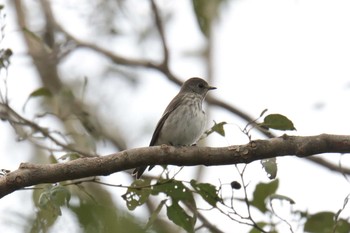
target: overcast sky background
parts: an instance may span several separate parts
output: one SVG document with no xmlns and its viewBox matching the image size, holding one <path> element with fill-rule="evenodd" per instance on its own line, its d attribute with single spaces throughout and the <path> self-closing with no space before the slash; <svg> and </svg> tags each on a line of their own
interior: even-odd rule
<svg viewBox="0 0 350 233">
<path fill-rule="evenodd" d="M 349 108 L 350 90 L 350 1 L 344 0 L 240 0 L 227 2 L 215 29 L 214 76 L 211 84 L 219 88 L 211 94 L 231 104 L 256 117 L 266 108 L 272 113 L 283 114 L 293 121 L 297 131 L 288 133 L 296 135 L 313 135 L 323 133 L 350 134 L 350 112 Z M 296 157 L 278 158 L 280 186 L 278 193 L 292 198 L 296 203 L 294 209 L 308 210 L 312 213 L 324 210 L 336 211 L 342 207 L 344 199 L 350 192 L 349 182 L 340 175 L 328 171 Z M 126 116 L 122 125 L 132 124 L 131 133 L 135 139 L 128 147 L 147 146 L 155 125 L 167 104 L 178 91 L 177 87 L 156 72 L 147 72 L 139 86 L 123 94 L 128 102 L 113 98 L 113 94 L 95 97 L 90 93 L 91 102 L 107 103 L 101 110 L 108 111 L 115 108 L 124 108 Z M 184 80 L 193 76 L 204 77 L 204 71 L 201 63 L 183 57 L 184 52 L 198 47 L 204 41 L 198 29 L 189 1 L 160 1 L 162 7 L 174 11 L 174 21 L 166 31 L 172 58 L 171 69 Z M 10 48 L 15 52 L 8 73 L 8 90 L 12 106 L 20 111 L 28 95 L 39 86 L 29 60 L 25 55 L 25 47 L 21 39 L 19 30 L 13 21 L 13 11 L 6 3 L 6 31 L 1 46 Z M 72 72 L 71 78 L 88 76 L 90 86 L 100 85 L 108 92 L 125 86 L 111 86 L 108 80 L 95 80 L 88 74 L 97 72 L 99 63 L 107 61 L 85 49 L 67 59 L 60 72 Z M 15 143 L 14 134 L 4 121 L 0 126 L 0 168 L 13 170 L 28 159 L 25 150 L 30 148 L 25 142 Z M 211 120 L 228 122 L 227 137 L 213 136 L 209 141 L 209 146 L 224 146 L 247 143 L 247 139 L 238 129 L 246 126 L 244 122 L 220 109 L 212 108 Z M 82 22 L 71 7 L 59 1 L 52 1 L 59 22 L 73 34 L 87 41 L 94 41 L 87 28 L 81 26 Z M 11 213 L 20 209 L 24 214 L 32 211 L 32 202 L 23 191 L 18 191 L 0 200 L 0 213 Z M 206 167 L 204 180 L 215 184 L 231 182 L 237 175 L 233 166 Z M 267 183 L 268 179 L 262 170 L 259 161 L 248 166 L 246 179 L 253 184 L 262 181 Z M 135 48 L 107 42 L 99 44 L 108 48 L 115 46 L 118 51 L 135 56 L 140 52 Z M 18 219 L 10 224 L 11 218 L 0 218 L 0 229 L 18 233 Z M 148 1 L 134 1 L 137 6 L 136 11 L 142 16 L 148 6 Z M 192 169 L 186 168 L 179 174 L 179 179 L 185 179 L 192 175 Z M 115 177 L 123 177 L 126 185 L 131 180 L 123 174 L 110 175 L 110 180 L 116 180 Z M 340 155 L 329 154 L 324 156 L 338 164 Z M 85 66 L 85 73 L 76 74 L 76 65 Z M 120 194 L 125 190 L 110 189 L 116 192 L 116 201 L 121 202 Z M 343 155 L 342 162 L 345 166 L 350 164 L 349 155 Z M 348 207 L 342 216 L 347 219 L 350 213 Z M 149 135 L 140 136 L 140 128 Z M 113 153 L 108 148 L 102 154 Z M 154 169 L 154 174 L 160 173 L 160 169 Z M 138 214 L 143 214 L 142 209 L 134 212 Z M 254 139 L 263 137 L 257 133 Z M 220 217 L 228 226 L 227 219 Z"/>
</svg>

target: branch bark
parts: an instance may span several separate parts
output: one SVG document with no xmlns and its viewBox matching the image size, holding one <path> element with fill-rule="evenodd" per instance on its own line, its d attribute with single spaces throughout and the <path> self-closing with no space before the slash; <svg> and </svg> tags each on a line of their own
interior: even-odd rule
<svg viewBox="0 0 350 233">
<path fill-rule="evenodd" d="M 267 140 L 256 140 L 244 145 L 231 146 L 218 148 L 210 147 L 174 147 L 165 145 L 152 147 L 136 148 L 101 157 L 83 158 L 67 162 L 55 164 L 38 164 L 22 163 L 18 169 L 0 178 L 0 198 L 22 188 L 43 183 L 52 183 L 93 176 L 105 176 L 117 172 L 141 166 L 150 165 L 157 165 L 168 164 L 182 166 L 187 166 L 204 165 L 208 166 L 217 165 L 226 165 L 244 163 L 249 163 L 257 160 L 280 156 L 295 155 L 299 157 L 307 157 L 315 154 L 328 153 L 350 153 L 350 135 L 338 135 L 322 134 L 314 136 L 292 136 L 284 135 L 280 137 Z"/>
</svg>

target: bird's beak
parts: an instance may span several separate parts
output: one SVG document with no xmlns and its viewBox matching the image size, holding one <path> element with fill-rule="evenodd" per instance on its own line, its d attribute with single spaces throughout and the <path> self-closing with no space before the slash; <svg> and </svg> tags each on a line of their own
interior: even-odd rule
<svg viewBox="0 0 350 233">
<path fill-rule="evenodd" d="M 211 86 L 210 86 L 209 85 L 208 90 L 214 90 L 218 88 Z"/>
</svg>

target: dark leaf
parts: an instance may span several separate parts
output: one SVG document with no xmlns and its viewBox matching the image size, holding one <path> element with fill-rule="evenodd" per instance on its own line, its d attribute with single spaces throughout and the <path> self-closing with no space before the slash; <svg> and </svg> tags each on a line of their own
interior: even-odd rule
<svg viewBox="0 0 350 233">
<path fill-rule="evenodd" d="M 129 210 L 133 210 L 137 207 L 143 204 L 147 201 L 149 196 L 151 193 L 150 180 L 148 180 L 138 179 L 133 182 L 127 190 L 127 191 L 122 197 L 126 202 L 127 207 Z"/>
<path fill-rule="evenodd" d="M 288 204 L 295 204 L 295 201 L 292 199 L 286 196 L 277 194 L 274 194 L 270 195 L 270 200 L 277 200 L 286 201 L 290 203 Z"/>
<path fill-rule="evenodd" d="M 263 213 L 265 213 L 267 210 L 266 204 L 266 200 L 270 195 L 275 194 L 276 191 L 278 187 L 279 183 L 278 179 L 275 180 L 269 183 L 259 183 L 256 187 L 253 194 L 253 199 L 250 204 L 258 209 Z"/>
<path fill-rule="evenodd" d="M 214 120 L 214 126 L 212 127 L 212 131 L 215 132 L 216 132 L 222 136 L 224 137 L 225 135 L 225 131 L 223 126 L 228 123 L 224 122 L 216 123 Z"/>
<path fill-rule="evenodd" d="M 41 192 L 39 197 L 38 204 L 41 213 L 46 213 L 43 215 L 48 215 L 49 217 L 54 219 L 61 215 L 61 206 L 68 204 L 71 197 L 70 193 L 65 187 L 61 186 L 46 186 L 45 190 Z"/>
<path fill-rule="evenodd" d="M 319 233 L 332 232 L 332 231 L 334 224 L 334 213 L 330 212 L 322 212 L 309 216 L 304 226 L 304 231 L 315 233 Z"/>
<path fill-rule="evenodd" d="M 173 201 L 185 201 L 192 204 L 196 204 L 195 203 L 192 192 L 185 186 L 182 182 L 174 180 L 164 180 L 166 181 L 162 181 L 162 183 L 158 183 L 152 187 L 152 195 L 158 195 L 159 193 L 163 193 L 172 198 Z"/>
<path fill-rule="evenodd" d="M 196 219 L 195 218 L 188 215 L 184 210 L 177 202 L 173 202 L 172 205 L 167 207 L 167 214 L 168 218 L 172 221 L 177 225 L 180 226 L 188 232 L 194 232 L 194 227 Z"/>
<path fill-rule="evenodd" d="M 158 195 L 159 193 L 163 193 L 170 197 L 171 197 L 172 205 L 167 207 L 167 215 L 169 219 L 186 230 L 188 232 L 194 232 L 194 226 L 197 219 L 186 214 L 186 213 L 179 204 L 180 200 L 181 201 L 195 208 L 196 208 L 195 201 L 192 193 L 182 182 L 174 180 L 162 180 L 161 183 L 157 183 L 156 185 L 152 186 L 152 195 Z"/>
<path fill-rule="evenodd" d="M 192 186 L 203 199 L 209 204 L 215 207 L 217 202 L 220 201 L 221 201 L 221 199 L 218 195 L 218 191 L 215 186 L 212 185 L 207 183 L 198 183 L 194 180 L 191 180 L 190 182 Z"/>
<path fill-rule="evenodd" d="M 54 203 L 55 205 L 60 206 L 67 204 L 68 206 L 71 197 L 71 193 L 63 186 L 57 185 L 59 186 L 54 186 L 50 191 L 51 199 Z"/>
<path fill-rule="evenodd" d="M 341 219 L 337 222 L 333 221 L 335 220 L 335 214 L 331 212 L 320 212 L 313 215 L 309 216 L 304 226 L 304 230 L 305 232 L 316 233 L 327 233 L 331 232 L 336 233 L 346 233 L 350 232 L 350 226 L 349 222 L 345 221 L 346 220 Z"/>
<path fill-rule="evenodd" d="M 260 126 L 273 129 L 280 130 L 284 130 L 282 131 L 289 130 L 296 130 L 293 124 L 293 122 L 286 117 L 280 114 L 269 114 L 264 118 L 264 122 L 260 124 Z"/>
<path fill-rule="evenodd" d="M 225 135 L 225 131 L 223 126 L 228 123 L 224 122 L 216 123 L 214 120 L 214 125 L 208 130 L 204 133 L 205 135 L 206 136 L 207 136 L 215 132 L 219 134 L 224 137 Z"/>
</svg>

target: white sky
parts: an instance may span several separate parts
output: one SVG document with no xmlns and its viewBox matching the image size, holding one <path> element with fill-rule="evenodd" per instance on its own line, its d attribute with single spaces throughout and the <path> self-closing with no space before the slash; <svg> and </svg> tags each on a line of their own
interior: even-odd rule
<svg viewBox="0 0 350 233">
<path fill-rule="evenodd" d="M 224 8 L 222 16 L 215 31 L 215 67 L 213 84 L 218 88 L 213 95 L 240 108 L 253 116 L 258 116 L 263 109 L 268 108 L 270 113 L 282 113 L 293 121 L 298 131 L 290 133 L 297 135 L 311 135 L 323 133 L 350 134 L 350 111 L 348 107 L 350 96 L 349 82 L 350 72 L 350 1 L 344 0 L 288 0 L 239 0 L 229 2 Z M 311 213 L 324 210 L 336 211 L 342 206 L 344 198 L 350 193 L 350 184 L 341 176 L 327 171 L 295 157 L 278 158 L 280 185 L 278 193 L 289 196 L 296 201 L 295 209 L 308 209 Z M 197 27 L 188 1 L 172 1 L 163 5 L 175 11 L 173 27 L 167 30 L 167 36 L 172 54 L 172 71 L 185 79 L 192 76 L 203 76 L 204 72 L 200 62 L 183 57 L 183 51 L 195 50 L 203 41 Z M 147 126 L 140 119 L 134 118 L 134 128 L 141 127 L 142 132 L 147 131 L 148 135 L 140 139 L 138 131 L 134 132 L 135 142 L 129 144 L 130 147 L 144 146 L 148 144 L 152 129 L 166 105 L 179 89 L 169 83 L 161 76 L 149 71 L 133 99 L 128 104 L 127 115 L 139 115 L 147 119 Z M 6 37 L 1 46 L 13 48 L 15 55 L 8 75 L 9 91 L 13 105 L 19 110 L 29 93 L 39 85 L 35 80 L 35 72 L 29 69 L 29 62 L 23 55 L 23 46 L 18 38 L 19 34 L 11 19 L 13 12 L 6 8 L 8 20 Z M 20 163 L 25 161 L 24 143 L 19 144 L 21 149 L 14 149 L 13 134 L 4 123 L 0 123 L 0 168 L 15 169 Z M 247 139 L 240 132 L 238 127 L 244 127 L 244 122 L 215 107 L 212 111 L 212 119 L 218 122 L 225 120 L 231 124 L 226 128 L 228 136 L 224 139 L 216 136 L 208 143 L 212 146 L 223 146 L 246 143 Z M 204 181 L 219 185 L 219 178 L 222 183 L 229 182 L 236 176 L 233 166 L 206 168 Z M 0 212 L 17 211 L 13 206 L 27 196 L 22 192 L 17 192 L 0 200 Z M 247 180 L 254 184 L 260 181 L 268 182 L 259 162 L 248 165 Z M 79 73 L 80 77 L 87 75 L 96 68 L 98 56 L 87 59 L 89 52 L 84 51 L 69 59 L 74 60 L 84 55 L 85 61 L 79 61 L 86 69 L 86 73 Z M 92 39 L 84 36 L 84 28 L 69 24 L 62 24 L 81 39 Z M 8 222 L 0 219 L 0 230 L 4 227 L 15 231 Z M 185 178 L 192 174 L 190 168 L 185 168 L 179 178 Z M 325 155 L 338 163 L 339 155 Z M 108 109 L 121 103 L 117 100 L 104 108 Z M 109 98 L 114 98 L 106 94 L 101 101 L 107 103 Z M 73 67 L 75 62 L 64 64 L 66 69 Z M 345 154 L 342 161 L 346 165 L 350 161 Z M 150 106 L 149 103 L 153 103 L 151 107 L 140 109 L 140 105 Z M 32 208 L 28 202 L 24 207 L 29 211 Z M 342 217 L 349 217 L 349 207 Z M 130 124 L 128 116 L 122 123 Z M 111 176 L 112 181 L 119 174 L 115 174 Z M 231 227 L 224 218 L 225 226 Z M 67 22 L 71 17 L 64 16 Z M 121 201 L 118 195 L 115 200 Z M 164 90 L 158 90 L 159 85 Z M 75 17 L 68 12 L 68 16 Z M 98 82 L 91 79 L 91 83 Z M 135 212 L 142 213 L 142 209 Z M 129 51 L 126 47 L 124 53 Z"/>
</svg>

